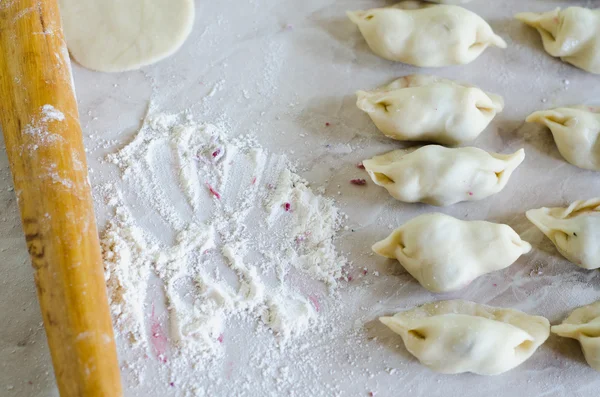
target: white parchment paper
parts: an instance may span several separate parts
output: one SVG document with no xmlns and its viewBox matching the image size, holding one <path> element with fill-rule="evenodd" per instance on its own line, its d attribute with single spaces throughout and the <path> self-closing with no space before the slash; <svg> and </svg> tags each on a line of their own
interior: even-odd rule
<svg viewBox="0 0 600 397">
<path fill-rule="evenodd" d="M 226 359 L 220 366 L 195 370 L 214 374 L 213 390 L 219 390 L 217 379 L 223 380 L 223 395 L 393 395 L 454 396 L 549 395 L 593 396 L 600 387 L 600 375 L 586 365 L 577 342 L 552 336 L 524 365 L 498 377 L 438 375 L 421 366 L 404 348 L 399 337 L 374 320 L 379 316 L 436 299 L 461 298 L 494 305 L 511 307 L 547 317 L 555 325 L 571 310 L 600 298 L 600 272 L 582 270 L 565 261 L 546 238 L 524 218 L 526 209 L 560 205 L 600 195 L 600 174 L 575 168 L 562 159 L 547 129 L 523 123 L 526 116 L 536 110 L 574 104 L 600 104 L 600 76 L 591 75 L 545 54 L 538 33 L 512 18 L 519 11 L 543 11 L 573 5 L 600 7 L 599 1 L 476 0 L 465 6 L 483 16 L 508 43 L 507 50 L 491 48 L 470 65 L 426 70 L 386 61 L 372 55 L 355 26 L 345 16 L 346 9 L 362 9 L 392 4 L 384 1 L 350 0 L 257 1 L 230 0 L 199 3 L 194 31 L 181 50 L 171 58 L 143 70 L 120 74 L 100 74 L 74 66 L 75 81 L 93 186 L 119 178 L 117 170 L 97 160 L 131 140 L 150 101 L 161 111 L 177 112 L 188 108 L 198 120 L 222 124 L 232 135 L 252 133 L 272 152 L 284 153 L 299 164 L 301 173 L 315 187 L 322 187 L 348 215 L 347 230 L 339 235 L 339 246 L 354 263 L 355 269 L 366 267 L 369 275 L 341 287 L 342 314 L 335 326 L 352 336 L 311 344 L 302 353 L 276 364 L 296 383 L 296 388 L 277 390 L 277 369 L 270 383 L 262 369 L 249 366 L 244 358 L 253 343 L 243 335 L 227 347 Z M 508 153 L 525 147 L 526 158 L 502 193 L 485 200 L 442 208 L 398 203 L 370 182 L 365 188 L 348 184 L 350 179 L 368 177 L 355 164 L 363 159 L 404 145 L 384 138 L 355 104 L 355 90 L 372 88 L 401 76 L 417 72 L 434 74 L 474 84 L 505 97 L 506 107 L 472 145 L 491 151 Z M 406 220 L 429 211 L 440 211 L 462 219 L 481 219 L 510 224 L 535 250 L 507 269 L 480 278 L 463 291 L 442 295 L 431 294 L 418 285 L 397 263 L 370 255 L 370 246 Z M 4 149 L 0 153 L 0 311 L 5 319 L 0 327 L 0 396 L 48 396 L 57 394 L 6 157 Z M 125 375 L 125 395 L 183 395 L 182 391 L 151 375 L 160 362 L 148 359 L 147 376 L 139 383 Z M 321 315 L 328 316 L 328 301 L 324 294 Z M 104 208 L 98 204 L 99 224 L 105 220 Z M 181 375 L 193 380 L 198 374 L 191 370 Z M 121 358 L 129 354 L 123 344 Z"/>
</svg>

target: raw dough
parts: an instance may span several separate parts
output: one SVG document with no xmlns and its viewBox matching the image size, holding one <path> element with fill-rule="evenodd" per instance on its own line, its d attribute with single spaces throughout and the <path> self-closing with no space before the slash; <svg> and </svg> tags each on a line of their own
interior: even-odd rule
<svg viewBox="0 0 600 397">
<path fill-rule="evenodd" d="M 433 292 L 448 292 L 463 288 L 476 278 L 487 273 L 508 267 L 522 255 L 531 251 L 531 245 L 521 239 L 510 226 L 482 221 L 463 221 L 441 213 L 428 213 L 412 219 L 393 232 L 385 239 L 373 245 L 373 251 L 385 257 L 397 259 L 405 269 L 427 289 Z"/>
<path fill-rule="evenodd" d="M 60 7 L 65 35 L 69 51 L 78 63 L 89 69 L 106 72 L 118 72 L 136 69 L 154 63 L 171 55 L 181 46 L 191 31 L 194 19 L 194 0 L 60 0 Z"/>
<path fill-rule="evenodd" d="M 570 163 L 581 168 L 600 171 L 600 107 L 582 106 L 577 106 L 573 107 L 567 107 L 535 112 L 526 118 L 526 122 L 534 122 L 545 125 L 550 129 L 552 133 L 557 146 L 562 156 Z"/>
<path fill-rule="evenodd" d="M 541 36 L 545 50 L 551 55 L 591 73 L 600 74 L 600 8 L 595 10 L 579 7 L 570 7 L 563 10 L 556 8 L 555 10 L 543 13 L 524 12 L 516 15 L 517 19 L 537 29 Z"/>
<path fill-rule="evenodd" d="M 512 369 L 527 360 L 549 336 L 550 324 L 546 318 L 527 314 L 517 310 L 498 308 L 462 300 L 449 300 L 429 303 L 411 310 L 398 313 L 392 317 L 380 317 L 381 321 L 402 337 L 408 351 L 414 355 L 424 365 L 437 372 L 452 374 L 470 372 L 482 375 L 496 375 Z"/>
<path fill-rule="evenodd" d="M 595 269 L 600 268 L 600 197 L 595 199 L 576 201 L 566 208 L 544 208 L 529 210 L 526 214 L 527 218 L 536 226 L 551 240 L 562 255 L 577 266 L 587 269 Z"/>
<path fill-rule="evenodd" d="M 396 150 L 362 162 L 373 181 L 378 185 L 386 188 L 391 195 L 398 200 L 411 203 L 420 202 L 438 206 L 448 206 L 458 202 L 480 200 L 499 192 L 505 187 L 512 173 L 524 160 L 525 154 L 523 148 L 512 154 L 503 154 L 489 153 L 475 147 L 455 148 L 448 148 L 436 145 L 427 145 L 407 154 L 407 150 Z"/>
<path fill-rule="evenodd" d="M 368 114 L 378 128 L 388 137 L 400 140 L 422 140 L 451 145 L 458 145 L 474 140 L 487 126 L 497 113 L 501 112 L 504 106 L 503 98 L 495 94 L 487 93 L 476 87 L 435 76 L 423 75 L 410 75 L 398 79 L 389 84 L 371 91 L 357 91 L 357 106 Z"/>
<path fill-rule="evenodd" d="M 576 339 L 580 342 L 586 360 L 591 367 L 600 372 L 600 301 L 591 304 L 581 307 L 575 310 L 565 319 L 561 325 L 551 327 L 551 332 L 561 336 Z"/>
<path fill-rule="evenodd" d="M 347 12 L 348 17 L 358 26 L 367 43 L 374 53 L 383 58 L 422 67 L 437 67 L 469 63 L 475 59 L 490 45 L 505 48 L 506 42 L 494 33 L 489 25 L 478 15 L 461 7 L 452 5 L 423 5 L 416 9 L 405 7 L 402 2 L 399 7 L 378 8 L 365 11 Z"/>
</svg>

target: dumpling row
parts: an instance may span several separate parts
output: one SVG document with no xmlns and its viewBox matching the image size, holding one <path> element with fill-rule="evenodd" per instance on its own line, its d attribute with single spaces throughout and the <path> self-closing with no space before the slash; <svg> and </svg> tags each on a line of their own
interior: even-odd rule
<svg viewBox="0 0 600 397">
<path fill-rule="evenodd" d="M 550 327 L 547 319 L 510 309 L 502 309 L 460 300 L 430 303 L 380 320 L 401 336 L 408 350 L 426 366 L 441 373 L 470 372 L 487 375 L 499 374 L 520 365 L 548 338 Z M 373 246 L 375 253 L 397 259 L 420 284 L 432 292 L 447 292 L 462 288 L 481 275 L 507 267 L 532 248 L 510 226 L 481 221 L 462 221 L 443 214 L 435 213 L 416 217 Z M 392 139 L 435 142 L 446 145 L 461 145 L 478 137 L 504 105 L 502 98 L 472 86 L 433 76 L 414 75 L 404 77 L 374 90 L 357 92 L 357 106 L 369 115 L 379 130 Z M 347 13 L 357 25 L 373 52 L 384 58 L 417 66 L 430 67 L 470 63 L 489 46 L 506 47 L 506 43 L 477 15 L 460 7 L 448 5 L 426 5 L 407 1 L 398 6 Z M 363 161 L 365 168 L 375 183 L 387 189 L 394 198 L 406 202 L 421 202 L 440 206 L 486 198 L 502 190 L 511 174 L 524 158 L 523 149 L 511 155 L 492 154 L 476 148 L 449 148 L 430 144 L 415 150 L 398 150 Z M 549 53 L 592 73 L 600 73 L 600 10 L 572 7 L 543 14 L 523 13 L 516 17 L 537 28 Z M 600 199 L 576 202 L 567 208 L 528 210 L 527 217 L 551 239 L 561 254 L 581 267 L 592 269 L 600 267 Z M 567 161 L 582 168 L 600 170 L 600 112 L 598 108 L 580 106 L 535 112 L 526 121 L 546 124 L 551 130 L 560 152 Z M 560 326 L 552 327 L 552 332 L 579 340 L 590 365 L 600 371 L 600 308 L 599 303 L 575 310 Z"/>
<path fill-rule="evenodd" d="M 559 325 L 550 327 L 549 321 L 544 317 L 530 315 L 517 310 L 493 307 L 463 300 L 449 300 L 429 303 L 388 317 L 380 317 L 380 321 L 401 337 L 408 351 L 412 354 L 424 365 L 437 372 L 448 374 L 470 372 L 482 375 L 497 375 L 514 368 L 529 358 L 547 339 L 551 332 L 561 336 L 576 339 L 580 342 L 586 361 L 595 370 L 600 371 L 600 301 L 576 309 Z"/>
<path fill-rule="evenodd" d="M 531 246 L 522 240 L 510 227 L 486 222 L 466 222 L 441 214 L 428 214 L 416 218 L 399 228 L 386 239 L 374 245 L 374 251 L 386 257 L 396 258 L 425 288 L 435 292 L 445 292 L 460 289 L 479 276 L 511 265 L 521 254 L 529 252 Z M 486 93 L 478 88 L 433 76 L 411 75 L 369 92 L 359 91 L 357 105 L 369 114 L 379 129 L 392 138 L 406 140 L 428 140 L 446 144 L 460 144 L 476 138 L 503 106 L 502 98 L 494 94 Z M 513 172 L 522 162 L 525 155 L 523 149 L 509 155 L 489 153 L 475 147 L 451 148 L 435 145 L 429 145 L 413 150 L 397 150 L 362 162 L 373 181 L 386 189 L 396 199 L 406 202 L 422 202 L 439 206 L 451 205 L 458 202 L 484 199 L 502 190 Z"/>
<path fill-rule="evenodd" d="M 504 104 L 502 97 L 482 90 L 476 87 L 433 76 L 421 75 L 410 75 L 396 80 L 391 83 L 373 90 L 357 92 L 357 107 L 368 114 L 378 129 L 390 138 L 409 141 L 427 141 L 447 145 L 461 145 L 476 139 L 498 113 L 502 111 Z M 569 163 L 584 169 L 600 171 L 600 107 L 580 105 L 533 112 L 525 121 L 546 125 L 550 129 L 560 153 Z"/>
<path fill-rule="evenodd" d="M 379 129 L 386 135 L 394 139 L 417 141 L 430 141 L 450 145 L 459 145 L 475 139 L 504 106 L 503 99 L 498 95 L 487 93 L 476 87 L 433 76 L 421 75 L 413 75 L 403 77 L 372 91 L 357 91 L 357 106 L 368 114 Z M 511 155 L 491 153 L 475 148 L 458 148 L 452 149 L 430 144 L 415 151 L 397 150 L 362 162 L 375 183 L 386 188 L 391 195 L 400 201 L 411 202 L 422 202 L 439 206 L 446 206 L 462 201 L 471 201 L 483 199 L 502 190 L 515 169 L 523 160 L 525 155 L 523 149 Z"/>
<path fill-rule="evenodd" d="M 416 312 L 380 319 L 401 335 L 408 349 L 424 364 L 435 370 L 446 373 L 473 372 L 483 374 L 497 374 L 512 368 L 527 359 L 549 335 L 549 325 L 546 319 L 507 309 L 499 310 L 465 301 L 451 301 L 441 307 L 437 303 L 431 316 L 426 318 L 410 318 Z M 464 287 L 480 275 L 509 266 L 521 255 L 530 251 L 531 246 L 520 238 L 509 226 L 480 221 L 466 222 L 441 214 L 428 214 L 416 218 L 399 228 L 386 239 L 374 245 L 374 251 L 385 256 L 395 258 L 426 288 L 435 292 L 453 291 Z M 375 90 L 357 92 L 357 106 L 368 114 L 379 129 L 394 140 L 430 141 L 450 145 L 458 145 L 474 140 L 504 106 L 503 98 L 472 86 L 433 76 L 415 75 L 403 77 Z M 399 150 L 364 161 L 363 165 L 375 183 L 386 188 L 393 197 L 405 202 L 422 202 L 442 206 L 485 198 L 503 189 L 514 170 L 524 159 L 523 149 L 511 155 L 489 153 L 477 148 L 446 148 L 434 144 L 413 151 Z M 507 46 L 484 21 L 474 14 L 459 7 L 426 6 L 416 10 L 386 9 L 349 13 L 350 18 L 358 25 L 372 50 L 382 57 L 422 66 L 437 66 L 471 62 L 489 45 Z M 471 36 L 476 36 L 476 42 L 469 42 Z"/>
<path fill-rule="evenodd" d="M 450 300 L 429 303 L 410 310 L 398 313 L 391 317 L 380 317 L 381 322 L 400 335 L 408 351 L 412 354 L 424 365 L 437 372 L 448 374 L 470 372 L 482 375 L 498 375 L 519 365 L 529 358 L 541 344 L 545 342 L 550 332 L 550 325 L 547 318 L 529 315 L 518 310 L 498 308 L 463 300 Z"/>
<path fill-rule="evenodd" d="M 395 230 L 385 239 L 374 244 L 372 248 L 374 252 L 382 256 L 395 259 L 424 287 L 433 292 L 448 292 L 463 288 L 476 278 L 487 273 L 508 267 L 522 255 L 531 251 L 531 245 L 521 239 L 513 229 L 506 225 L 480 221 L 463 221 L 441 213 L 430 213 L 415 217 Z M 600 198 L 583 201 L 576 201 L 566 208 L 544 208 L 529 210 L 526 214 L 527 218 L 549 238 L 564 257 L 578 266 L 587 269 L 600 269 Z"/>
<path fill-rule="evenodd" d="M 487 22 L 475 13 L 455 5 L 443 4 L 436 5 L 409 1 L 394 6 L 361 11 L 348 12 L 348 16 L 358 27 L 370 48 L 374 53 L 383 58 L 422 67 L 437 67 L 469 63 L 475 59 L 489 46 L 506 48 L 506 42 L 494 32 Z M 591 9 L 580 7 L 569 7 L 563 10 L 559 8 L 543 13 L 524 12 L 516 15 L 517 19 L 537 29 L 542 38 L 544 48 L 549 54 L 575 66 L 592 73 L 600 74 L 600 9 Z M 437 3 L 460 3 L 465 1 L 441 0 Z"/>
<path fill-rule="evenodd" d="M 471 372 L 484 375 L 500 374 L 521 364 L 549 337 L 549 321 L 542 317 L 529 315 L 515 310 L 495 308 L 466 301 L 455 300 L 435 302 L 388 317 L 379 319 L 402 337 L 407 349 L 425 366 L 442 373 L 454 373 Z M 531 251 L 531 246 L 520 238 L 509 226 L 480 221 L 462 221 L 446 215 L 433 213 L 418 216 L 394 231 L 390 236 L 374 245 L 372 250 L 383 256 L 397 259 L 422 286 L 433 292 L 447 292 L 462 288 L 480 275 L 509 266 L 521 255 Z M 579 266 L 589 269 L 600 268 L 600 198 L 575 202 L 566 208 L 544 208 L 527 211 L 527 217 L 551 239 L 561 254 Z M 560 325 L 552 327 L 552 332 L 562 336 L 577 339 L 590 366 L 600 372 L 600 302 L 577 309 Z"/>
</svg>

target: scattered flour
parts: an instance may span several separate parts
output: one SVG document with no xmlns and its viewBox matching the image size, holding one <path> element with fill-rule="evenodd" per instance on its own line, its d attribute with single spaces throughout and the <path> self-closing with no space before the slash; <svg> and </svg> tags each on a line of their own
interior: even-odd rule
<svg viewBox="0 0 600 397">
<path fill-rule="evenodd" d="M 50 123 L 59 123 L 65 121 L 65 117 L 63 113 L 50 104 L 45 104 L 39 108 L 39 110 L 22 129 L 24 138 L 19 146 L 20 154 L 25 156 L 25 153 L 34 153 L 40 149 L 55 146 L 63 146 L 63 148 L 69 144 L 58 131 L 63 129 L 49 129 Z M 40 158 L 39 165 L 39 172 L 38 177 L 42 179 L 47 179 L 54 184 L 58 184 L 67 189 L 73 189 L 76 185 L 67 171 L 63 167 L 59 167 L 57 162 L 54 162 L 47 158 Z M 65 152 L 70 152 L 73 169 L 77 171 L 81 171 L 85 168 L 77 153 L 66 149 Z"/>
<path fill-rule="evenodd" d="M 52 105 L 47 104 L 42 106 L 42 116 L 41 121 L 46 122 L 55 120 L 58 121 L 63 121 L 65 118 L 63 113 L 52 106 Z"/>
<path fill-rule="evenodd" d="M 269 153 L 248 136 L 229 137 L 213 125 L 194 122 L 188 114 L 154 114 L 150 112 L 137 136 L 125 147 L 107 157 L 107 161 L 119 166 L 123 181 L 102 186 L 100 192 L 113 213 L 102 235 L 102 245 L 113 317 L 118 331 L 133 345 L 154 352 L 161 360 L 188 359 L 199 365 L 223 354 L 223 337 L 232 318 L 242 318 L 275 335 L 274 344 L 284 347 L 294 338 L 320 326 L 318 302 L 289 281 L 291 277 L 301 277 L 313 282 L 323 281 L 330 289 L 334 289 L 347 261 L 335 250 L 334 241 L 342 217 L 331 199 L 315 194 L 304 180 L 293 172 L 293 167 L 285 157 Z M 168 327 L 154 324 L 161 305 L 158 295 L 164 295 L 163 310 Z"/>
<path fill-rule="evenodd" d="M 295 237 L 296 248 L 290 247 L 287 252 L 288 258 L 296 267 L 314 277 L 334 285 L 341 274 L 345 259 L 336 255 L 335 248 L 331 241 L 339 225 L 337 220 L 339 216 L 337 209 L 330 200 L 325 200 L 320 196 L 315 195 L 303 179 L 288 169 L 284 169 L 281 173 L 276 189 L 267 202 L 267 208 L 269 212 L 268 225 L 272 226 L 281 221 L 286 214 L 280 210 L 289 204 L 289 212 L 293 212 L 295 221 L 292 225 L 291 235 Z"/>
<path fill-rule="evenodd" d="M 23 133 L 29 136 L 31 142 L 23 145 L 22 150 L 34 151 L 41 147 L 42 147 L 59 142 L 64 142 L 63 137 L 50 131 L 48 128 L 48 122 L 60 122 L 65 120 L 64 114 L 53 106 L 49 104 L 44 104 L 39 111 L 39 115 L 34 116 L 30 121 L 23 129 Z"/>
<path fill-rule="evenodd" d="M 280 295 L 276 295 L 269 300 L 267 309 L 262 318 L 265 324 L 286 338 L 290 337 L 292 332 L 298 333 L 302 333 L 309 329 L 311 325 L 314 321 L 316 316 L 315 308 L 309 300 L 293 296 L 289 297 Z M 294 329 L 290 328 L 288 324 L 294 324 Z"/>
</svg>

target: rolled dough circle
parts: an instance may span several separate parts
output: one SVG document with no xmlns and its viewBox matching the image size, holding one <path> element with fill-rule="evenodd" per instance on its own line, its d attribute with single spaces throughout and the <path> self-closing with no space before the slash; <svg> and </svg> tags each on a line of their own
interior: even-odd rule
<svg viewBox="0 0 600 397">
<path fill-rule="evenodd" d="M 181 46 L 191 31 L 194 18 L 194 0 L 60 0 L 60 7 L 64 31 L 69 51 L 74 59 L 83 66 L 93 70 L 105 72 L 118 72 L 136 69 L 154 63 L 171 55 Z"/>
</svg>

